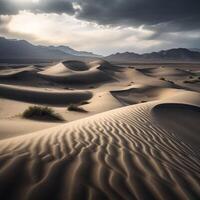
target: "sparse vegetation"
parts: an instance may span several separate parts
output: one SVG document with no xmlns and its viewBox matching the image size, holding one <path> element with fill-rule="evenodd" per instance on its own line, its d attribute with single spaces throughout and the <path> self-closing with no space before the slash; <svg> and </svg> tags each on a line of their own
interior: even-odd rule
<svg viewBox="0 0 200 200">
<path fill-rule="evenodd" d="M 86 105 L 90 103 L 89 101 L 83 101 L 79 104 L 82 105 Z"/>
<path fill-rule="evenodd" d="M 48 107 L 40 106 L 31 106 L 25 110 L 22 115 L 25 118 L 29 119 L 42 120 L 59 121 L 64 121 L 64 120 L 61 115 L 57 114 L 54 110 Z"/>
<path fill-rule="evenodd" d="M 167 80 L 163 77 L 161 77 L 160 80 L 165 81 Z"/>
<path fill-rule="evenodd" d="M 70 104 L 67 109 L 70 111 L 80 112 L 85 113 L 89 112 L 87 111 L 81 107 L 77 104 Z"/>
<path fill-rule="evenodd" d="M 168 82 L 174 84 L 174 82 L 166 79 L 167 78 L 161 77 L 160 80 Z"/>
<path fill-rule="evenodd" d="M 148 101 L 144 100 L 141 100 L 140 103 L 146 103 Z"/>
</svg>

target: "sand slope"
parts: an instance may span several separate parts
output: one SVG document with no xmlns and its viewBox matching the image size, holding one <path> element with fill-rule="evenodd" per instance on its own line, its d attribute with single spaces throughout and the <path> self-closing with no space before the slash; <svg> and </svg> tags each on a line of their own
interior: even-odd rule
<svg viewBox="0 0 200 200">
<path fill-rule="evenodd" d="M 57 199 L 140 199 L 200 199 L 200 160 L 198 152 L 200 147 L 195 144 L 194 139 L 199 133 L 199 129 L 196 124 L 200 118 L 198 99 L 200 99 L 200 95 L 196 93 L 185 92 L 171 99 L 160 101 L 154 101 L 147 103 L 124 107 L 53 128 L 23 136 L 0 141 L 0 199 L 28 199 L 32 200 Z M 166 117 L 173 117 L 175 111 L 178 117 L 177 123 L 173 125 L 170 129 L 165 127 Z M 195 123 L 191 123 L 187 116 L 189 111 L 192 117 L 197 117 Z M 186 127 L 184 134 L 178 127 Z M 193 140 L 187 140 L 188 137 Z M 196 99 L 193 103 L 192 99 Z"/>
<path fill-rule="evenodd" d="M 24 87 L 12 86 L 10 85 L 0 84 L 0 93 L 1 97 L 25 102 L 29 102 L 33 103 L 42 104 L 62 106 L 65 106 L 70 103 L 76 103 L 90 99 L 92 97 L 92 93 L 88 91 L 63 91 L 42 90 L 37 89 L 33 88 L 32 89 Z"/>
<path fill-rule="evenodd" d="M 51 127 L 54 127 L 61 124 L 59 123 L 57 123 L 45 121 L 28 120 L 16 118 L 17 119 L 8 120 L 10 119 L 1 119 L 0 122 L 0 126 L 1 130 L 0 133 L 0 139 L 4 139 L 14 137 L 21 135 L 31 133 L 29 132 L 37 131 Z"/>
</svg>

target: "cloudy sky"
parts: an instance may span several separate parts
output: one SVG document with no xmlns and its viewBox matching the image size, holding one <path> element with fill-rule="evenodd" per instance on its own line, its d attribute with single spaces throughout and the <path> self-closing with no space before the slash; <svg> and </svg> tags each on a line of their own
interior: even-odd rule
<svg viewBox="0 0 200 200">
<path fill-rule="evenodd" d="M 132 51 L 141 53 L 177 47 L 200 48 L 200 0 L 0 0 L 0 35 L 9 38 L 24 39 L 36 44 L 40 44 L 47 45 L 51 44 L 56 45 L 66 45 L 79 50 L 85 50 L 100 54 L 105 55 L 117 52 Z"/>
</svg>

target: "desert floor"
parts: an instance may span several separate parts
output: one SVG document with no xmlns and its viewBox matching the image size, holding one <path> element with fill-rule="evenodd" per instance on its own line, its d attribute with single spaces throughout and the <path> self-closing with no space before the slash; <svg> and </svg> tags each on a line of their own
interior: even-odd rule
<svg viewBox="0 0 200 200">
<path fill-rule="evenodd" d="M 0 199 L 29 199 L 33 200 L 80 199 L 92 199 L 96 200 L 113 199 L 148 199 L 187 199 L 196 200 L 200 198 L 200 64 L 131 64 L 127 65 L 121 64 L 111 64 L 105 61 L 98 60 L 86 63 L 78 61 L 69 61 L 43 66 L 38 65 L 26 66 L 6 66 L 0 67 Z M 35 119 L 25 119 L 21 114 L 28 108 L 35 105 L 47 106 L 63 117 L 64 121 L 58 121 Z M 67 109 L 70 104 L 83 109 L 80 111 Z"/>
</svg>

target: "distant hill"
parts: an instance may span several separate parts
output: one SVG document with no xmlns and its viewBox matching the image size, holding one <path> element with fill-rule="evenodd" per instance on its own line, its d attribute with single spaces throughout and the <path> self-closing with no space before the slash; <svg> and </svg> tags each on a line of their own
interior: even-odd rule
<svg viewBox="0 0 200 200">
<path fill-rule="evenodd" d="M 59 47 L 51 46 L 40 46 L 42 45 L 37 46 L 30 43 L 24 40 L 7 39 L 2 37 L 0 37 L 0 62 L 5 60 L 8 62 L 13 60 L 17 61 L 18 60 L 53 60 L 74 59 L 80 59 L 76 57 L 96 57 L 98 56 L 89 52 L 77 51 L 69 47 L 65 46 L 57 46 Z"/>
<path fill-rule="evenodd" d="M 124 62 L 132 62 L 137 61 L 139 62 L 144 61 L 142 62 L 151 61 L 184 61 L 182 62 L 189 61 L 200 61 L 200 52 L 194 51 L 192 51 L 188 49 L 182 48 L 176 48 L 178 49 L 161 50 L 163 51 L 148 53 L 142 54 L 138 54 L 130 52 L 121 53 L 113 54 L 103 58 L 109 61 Z"/>
</svg>

